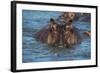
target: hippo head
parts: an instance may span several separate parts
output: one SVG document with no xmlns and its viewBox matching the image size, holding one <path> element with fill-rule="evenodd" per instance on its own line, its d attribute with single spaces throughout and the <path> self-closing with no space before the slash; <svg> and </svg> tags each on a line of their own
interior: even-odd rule
<svg viewBox="0 0 100 73">
<path fill-rule="evenodd" d="M 73 12 L 64 12 L 62 16 L 64 17 L 66 22 L 68 23 L 72 21 L 73 19 L 74 21 L 75 13 Z"/>
<path fill-rule="evenodd" d="M 63 47 L 63 31 L 64 25 L 57 24 L 54 19 L 50 19 L 50 22 L 49 27 L 50 31 L 48 35 L 47 42 L 48 44 L 59 47 Z"/>
<path fill-rule="evenodd" d="M 64 47 L 70 48 L 76 45 L 77 44 L 81 43 L 81 38 L 80 34 L 75 30 L 79 30 L 74 27 L 73 26 L 71 23 L 73 21 L 69 22 L 70 23 L 66 24 L 63 30 L 63 32 L 64 38 L 63 36 L 64 40 Z"/>
<path fill-rule="evenodd" d="M 73 34 L 73 31 L 72 20 L 68 21 L 70 22 L 65 25 L 57 24 L 54 19 L 51 19 L 50 22 L 49 26 L 50 30 L 49 35 L 48 33 L 47 43 L 50 45 L 62 48 L 66 46 L 63 45 L 69 45 L 73 44 L 73 40 L 77 37 L 76 36 L 76 35 Z M 73 39 L 72 41 L 71 39 L 71 37 Z M 75 35 L 75 38 L 72 37 L 74 37 Z M 70 41 L 68 40 L 70 39 Z M 72 42 L 70 42 L 71 40 Z"/>
<path fill-rule="evenodd" d="M 50 30 L 48 34 L 47 41 L 48 44 L 53 46 L 57 46 L 59 40 L 58 36 L 59 36 L 58 26 L 54 19 L 50 19 L 49 28 Z"/>
</svg>

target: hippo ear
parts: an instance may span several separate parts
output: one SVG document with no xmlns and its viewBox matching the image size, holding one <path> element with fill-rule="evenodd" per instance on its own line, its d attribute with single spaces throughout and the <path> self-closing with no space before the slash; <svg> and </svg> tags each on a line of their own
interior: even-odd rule
<svg viewBox="0 0 100 73">
<path fill-rule="evenodd" d="M 52 27 L 56 25 L 56 23 L 54 19 L 52 17 L 50 20 L 50 27 Z"/>
<path fill-rule="evenodd" d="M 56 21 L 52 18 L 51 17 L 50 22 L 54 22 Z"/>
<path fill-rule="evenodd" d="M 51 18 L 50 21 L 50 27 L 52 30 L 56 30 L 57 26 L 57 25 L 54 19 Z"/>
</svg>

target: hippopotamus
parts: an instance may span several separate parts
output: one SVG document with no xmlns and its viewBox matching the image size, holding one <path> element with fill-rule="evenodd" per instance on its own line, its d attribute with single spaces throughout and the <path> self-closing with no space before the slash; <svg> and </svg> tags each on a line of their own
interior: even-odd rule
<svg viewBox="0 0 100 73">
<path fill-rule="evenodd" d="M 61 33 L 60 33 L 60 36 L 62 36 L 63 39 L 62 39 L 62 42 L 63 42 L 63 47 L 66 47 L 69 48 L 69 47 L 72 47 L 74 45 L 81 43 L 81 36 L 79 32 L 79 29 L 74 26 L 73 26 L 73 20 L 74 20 L 75 14 L 74 12 L 65 12 L 59 17 L 58 23 L 61 26 L 59 28 Z M 60 38 L 61 39 L 61 38 Z M 60 41 L 61 41 L 61 40 Z"/>
<path fill-rule="evenodd" d="M 59 32 L 59 28 L 57 24 L 54 20 L 55 19 L 51 19 L 50 22 L 49 26 L 49 30 L 50 30 L 47 37 L 47 42 L 46 40 L 47 44 L 55 46 L 57 46 L 59 42 L 59 34 L 60 36 Z"/>
<path fill-rule="evenodd" d="M 70 22 L 66 25 L 65 26 L 63 35 L 64 33 L 64 46 L 69 48 L 72 47 L 77 44 L 81 43 L 81 36 L 79 32 L 79 29 L 73 26 L 72 26 L 71 22 L 73 21 Z"/>
<path fill-rule="evenodd" d="M 36 38 L 37 39 L 43 43 L 47 43 L 48 45 L 57 46 L 59 40 L 59 36 L 58 38 L 59 34 L 60 36 L 57 23 L 54 21 L 55 20 L 51 18 L 49 24 L 48 23 L 48 28 L 42 28 L 40 31 L 36 32 L 35 36 Z"/>
<path fill-rule="evenodd" d="M 61 17 L 61 18 L 64 17 L 63 21 L 64 20 L 65 21 L 63 25 L 62 22 L 59 21 L 58 23 L 55 19 L 51 18 L 49 23 L 47 27 L 48 28 L 43 28 L 39 30 L 41 31 L 36 32 L 35 36 L 36 34 L 36 39 L 37 39 L 42 42 L 52 46 L 60 47 L 64 47 L 69 48 L 73 47 L 73 46 L 81 43 L 81 36 L 79 32 L 79 29 L 74 26 L 73 25 L 73 21 L 75 14 L 76 13 L 70 12 L 66 12 L 68 13 L 64 13 Z"/>
</svg>

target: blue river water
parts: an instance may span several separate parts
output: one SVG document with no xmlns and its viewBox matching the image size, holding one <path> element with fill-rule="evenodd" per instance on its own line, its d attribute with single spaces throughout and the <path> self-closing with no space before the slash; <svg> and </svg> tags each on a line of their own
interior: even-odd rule
<svg viewBox="0 0 100 73">
<path fill-rule="evenodd" d="M 57 19 L 62 13 L 63 12 L 58 12 L 50 11 L 52 12 L 46 11 L 41 11 L 27 10 L 23 10 L 22 13 L 22 21 L 23 19 L 22 27 L 23 31 L 22 42 L 23 49 L 22 54 L 23 60 L 22 58 L 23 63 L 37 62 L 58 61 L 65 61 L 80 60 L 84 60 L 91 59 L 91 39 L 89 38 L 85 38 L 83 39 L 81 44 L 78 45 L 71 49 L 63 48 L 57 48 L 48 46 L 47 44 L 41 43 L 34 38 L 33 35 L 43 27 L 47 25 L 51 17 L 52 18 Z M 73 25 L 80 29 L 80 32 L 88 31 L 92 28 L 91 27 L 89 22 L 79 21 L 75 21 Z"/>
</svg>

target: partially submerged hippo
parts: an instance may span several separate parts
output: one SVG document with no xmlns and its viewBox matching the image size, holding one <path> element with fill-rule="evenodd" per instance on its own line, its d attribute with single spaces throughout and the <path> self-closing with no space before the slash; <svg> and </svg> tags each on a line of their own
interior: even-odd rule
<svg viewBox="0 0 100 73">
<path fill-rule="evenodd" d="M 50 23 L 48 24 L 48 28 L 42 28 L 40 31 L 36 32 L 35 36 L 37 40 L 41 41 L 43 43 L 47 43 L 49 45 L 56 46 L 56 47 L 60 45 L 61 44 L 62 46 L 63 40 L 63 32 L 62 31 L 63 27 L 62 26 L 57 24 L 54 19 L 50 19 Z"/>
<path fill-rule="evenodd" d="M 68 12 L 66 13 L 65 13 L 59 17 L 60 19 L 58 23 L 56 20 L 55 20 L 51 18 L 47 28 L 43 28 L 35 34 L 36 38 L 37 39 L 42 42 L 45 43 L 47 43 L 49 45 L 59 47 L 64 47 L 69 48 L 73 47 L 73 46 L 78 44 L 81 43 L 81 37 L 79 31 L 79 29 L 78 29 L 72 25 L 73 20 L 75 15 L 76 14 L 72 12 Z M 63 25 L 61 20 L 60 22 L 61 19 L 64 20 L 64 24 Z M 65 19 L 62 19 L 63 18 Z"/>
<path fill-rule="evenodd" d="M 74 28 L 70 22 L 68 22 L 70 23 L 66 25 L 64 31 L 64 46 L 69 48 L 72 47 L 77 44 L 81 43 L 81 39 L 82 41 L 81 36 L 79 30 L 79 28 L 78 30 L 75 26 Z"/>
</svg>

